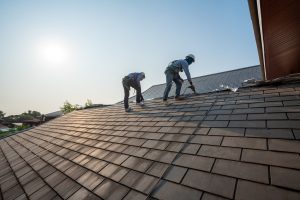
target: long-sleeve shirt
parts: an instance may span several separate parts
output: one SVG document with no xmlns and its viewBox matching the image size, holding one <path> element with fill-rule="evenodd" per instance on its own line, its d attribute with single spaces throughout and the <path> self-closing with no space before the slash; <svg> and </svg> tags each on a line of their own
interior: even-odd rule
<svg viewBox="0 0 300 200">
<path fill-rule="evenodd" d="M 133 81 L 135 84 L 139 89 L 141 88 L 140 81 L 144 79 L 145 78 L 143 74 L 141 73 L 135 72 L 137 73 L 131 73 L 128 75 L 126 76 L 128 77 L 133 80 Z"/>
<path fill-rule="evenodd" d="M 170 69 L 178 73 L 178 72 L 183 70 L 185 73 L 188 80 L 189 81 L 191 81 L 191 76 L 189 70 L 189 66 L 186 60 L 178 60 L 171 62 L 167 68 L 167 70 Z"/>
</svg>

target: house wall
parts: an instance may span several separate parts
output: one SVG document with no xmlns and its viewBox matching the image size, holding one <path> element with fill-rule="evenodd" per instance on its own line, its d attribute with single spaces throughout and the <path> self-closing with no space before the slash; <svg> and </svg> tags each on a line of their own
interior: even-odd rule
<svg viewBox="0 0 300 200">
<path fill-rule="evenodd" d="M 280 77 L 294 73 L 300 73 L 300 0 L 260 0 L 261 14 L 263 34 L 263 39 L 265 50 L 265 63 L 266 79 L 272 79 Z"/>
</svg>

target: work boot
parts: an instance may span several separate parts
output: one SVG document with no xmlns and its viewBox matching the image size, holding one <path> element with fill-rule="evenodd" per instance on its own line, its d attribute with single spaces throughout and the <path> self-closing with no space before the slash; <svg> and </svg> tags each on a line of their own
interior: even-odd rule
<svg viewBox="0 0 300 200">
<path fill-rule="evenodd" d="M 125 112 L 131 112 L 132 110 L 132 108 L 130 107 L 126 109 L 125 108 Z"/>
<path fill-rule="evenodd" d="M 141 107 L 144 107 L 145 106 L 144 102 L 135 103 Z"/>
<path fill-rule="evenodd" d="M 163 104 L 166 106 L 169 106 L 170 104 L 167 100 L 163 100 Z"/>
<path fill-rule="evenodd" d="M 185 100 L 185 97 L 181 96 L 175 96 L 175 99 L 176 101 Z"/>
</svg>

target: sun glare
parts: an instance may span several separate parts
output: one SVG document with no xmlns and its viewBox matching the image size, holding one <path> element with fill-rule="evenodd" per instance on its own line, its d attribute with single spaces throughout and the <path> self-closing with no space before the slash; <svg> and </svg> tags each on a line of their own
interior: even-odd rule
<svg viewBox="0 0 300 200">
<path fill-rule="evenodd" d="M 61 63 L 66 59 L 66 52 L 64 48 L 64 47 L 59 44 L 49 44 L 44 47 L 44 53 L 43 51 L 44 57 L 48 62 Z"/>
<path fill-rule="evenodd" d="M 43 65 L 58 66 L 64 65 L 67 64 L 69 55 L 69 51 L 67 47 L 63 42 L 57 41 L 43 41 L 45 42 L 41 42 L 38 46 L 40 47 L 38 48 L 39 54 L 39 59 L 42 63 Z"/>
</svg>

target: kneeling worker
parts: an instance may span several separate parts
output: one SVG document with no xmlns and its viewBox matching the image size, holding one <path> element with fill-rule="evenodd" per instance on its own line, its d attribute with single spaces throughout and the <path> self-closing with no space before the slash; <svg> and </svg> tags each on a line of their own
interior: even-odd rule
<svg viewBox="0 0 300 200">
<path fill-rule="evenodd" d="M 144 100 L 142 95 L 141 92 L 141 88 L 140 81 L 142 81 L 145 77 L 145 73 L 143 72 L 139 73 L 131 73 L 123 78 L 122 82 L 124 90 L 124 95 L 125 93 L 124 99 L 124 103 L 125 111 L 128 112 L 132 111 L 132 110 L 131 106 L 130 108 L 128 102 L 130 87 L 134 88 L 137 92 L 136 93 L 136 104 L 141 106 L 142 108 L 144 105 L 143 100 Z"/>
<path fill-rule="evenodd" d="M 167 103 L 168 95 L 171 89 L 172 85 L 172 81 L 174 81 L 176 85 L 176 89 L 175 100 L 182 100 L 185 98 L 180 96 L 180 92 L 183 81 L 183 79 L 179 76 L 179 72 L 180 72 L 184 71 L 188 80 L 190 84 L 190 88 L 195 92 L 195 88 L 192 82 L 191 77 L 189 70 L 189 65 L 195 62 L 195 56 L 192 54 L 188 54 L 185 59 L 177 60 L 171 62 L 168 66 L 165 71 L 166 79 L 166 87 L 163 96 L 163 101 L 166 105 Z"/>
</svg>

